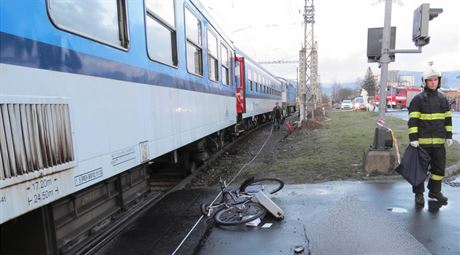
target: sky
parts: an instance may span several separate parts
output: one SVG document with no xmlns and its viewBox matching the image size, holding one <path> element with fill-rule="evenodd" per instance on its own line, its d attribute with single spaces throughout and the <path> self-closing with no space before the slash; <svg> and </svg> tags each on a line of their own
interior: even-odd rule
<svg viewBox="0 0 460 255">
<path fill-rule="evenodd" d="M 303 26 L 303 12 L 305 0 L 200 0 L 214 19 L 236 46 L 258 61 L 299 60 L 299 51 L 303 44 L 304 31 Z M 321 84 L 354 82 L 365 75 L 367 68 L 371 67 L 374 74 L 380 75 L 380 70 L 377 63 L 367 63 L 367 28 L 383 27 L 385 6 L 385 0 L 355 0 L 351 1 L 335 0 L 314 0 L 315 14 L 314 36 L 318 44 L 318 66 Z M 423 71 L 428 68 L 428 62 L 433 61 L 433 66 L 441 71 L 449 71 L 460 70 L 460 0 L 394 0 L 392 6 L 392 18 L 391 25 L 397 27 L 396 40 L 396 49 L 417 49 L 412 40 L 412 33 L 413 11 L 423 3 L 430 3 L 430 8 L 443 8 L 443 13 L 430 22 L 429 31 L 431 38 L 430 43 L 424 47 L 421 54 L 396 54 L 396 62 L 390 63 L 389 70 Z M 297 64 L 265 64 L 264 67 L 278 76 L 295 79 L 297 75 Z"/>
</svg>

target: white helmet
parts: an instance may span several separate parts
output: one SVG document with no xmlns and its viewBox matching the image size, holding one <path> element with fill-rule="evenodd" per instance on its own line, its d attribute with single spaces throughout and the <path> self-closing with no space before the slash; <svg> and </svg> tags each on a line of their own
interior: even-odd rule
<svg viewBox="0 0 460 255">
<path fill-rule="evenodd" d="M 422 79 L 422 83 L 424 87 L 426 86 L 426 82 L 425 82 L 428 78 L 433 77 L 435 76 L 439 78 L 439 83 L 438 88 L 440 88 L 441 82 L 441 72 L 438 71 L 430 68 L 430 69 L 427 70 L 423 72 Z"/>
</svg>

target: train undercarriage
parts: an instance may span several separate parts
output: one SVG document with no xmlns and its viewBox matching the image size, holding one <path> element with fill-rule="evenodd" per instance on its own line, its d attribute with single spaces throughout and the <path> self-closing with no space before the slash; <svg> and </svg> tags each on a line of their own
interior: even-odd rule
<svg viewBox="0 0 460 255">
<path fill-rule="evenodd" d="M 129 170 L 39 208 L 7 222 L 0 226 L 1 240 L 0 254 L 90 254 L 95 252 L 94 247 L 104 239 L 108 238 L 106 233 L 113 235 L 122 229 L 121 225 L 133 219 L 133 215 L 138 214 L 153 205 L 169 192 L 175 189 L 182 182 L 208 161 L 245 132 L 253 129 L 271 120 L 270 114 L 262 114 L 251 118 L 241 119 L 238 124 L 216 132 L 204 138 Z"/>
</svg>

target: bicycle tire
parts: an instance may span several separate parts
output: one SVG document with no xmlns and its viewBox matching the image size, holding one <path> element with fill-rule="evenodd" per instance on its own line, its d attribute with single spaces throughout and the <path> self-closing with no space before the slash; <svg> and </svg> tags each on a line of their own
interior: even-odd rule
<svg viewBox="0 0 460 255">
<path fill-rule="evenodd" d="M 209 204 L 201 204 L 200 207 L 201 212 L 204 216 L 208 216 L 209 211 L 208 206 L 209 208 Z"/>
<path fill-rule="evenodd" d="M 215 222 L 220 225 L 231 226 L 237 225 L 249 222 L 254 220 L 260 217 L 263 217 L 266 213 L 266 209 L 259 204 L 254 202 L 249 202 L 245 204 L 240 206 L 233 206 L 228 208 L 224 208 L 216 212 L 214 216 Z"/>
<path fill-rule="evenodd" d="M 248 180 L 243 182 L 243 183 L 240 187 L 240 191 L 242 192 L 255 193 L 259 191 L 260 190 L 267 192 L 265 193 L 273 194 L 277 192 L 283 188 L 284 187 L 284 183 L 281 179 L 275 178 L 261 178 L 257 179 L 248 179 Z M 255 187 L 254 186 L 258 185 L 262 186 L 259 188 Z M 263 187 L 267 184 L 267 188 Z"/>
</svg>

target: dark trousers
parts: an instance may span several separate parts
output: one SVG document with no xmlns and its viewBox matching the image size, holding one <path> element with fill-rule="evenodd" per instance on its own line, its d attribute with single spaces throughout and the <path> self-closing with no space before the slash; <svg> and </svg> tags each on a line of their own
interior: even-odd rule
<svg viewBox="0 0 460 255">
<path fill-rule="evenodd" d="M 435 193 L 441 191 L 441 186 L 442 178 L 445 174 L 446 156 L 446 151 L 444 145 L 439 147 L 423 147 L 423 149 L 427 151 L 431 158 L 430 165 L 431 168 L 430 171 L 432 175 L 428 183 L 427 187 L 430 191 Z M 423 182 L 417 186 L 413 186 L 413 192 L 420 194 L 425 191 L 424 186 L 424 182 Z"/>
<path fill-rule="evenodd" d="M 281 118 L 276 118 L 275 116 L 274 122 L 274 126 L 275 130 L 279 130 L 280 128 L 281 122 Z"/>
</svg>

